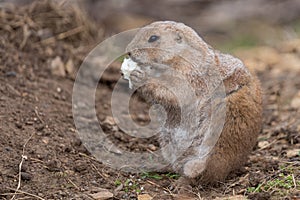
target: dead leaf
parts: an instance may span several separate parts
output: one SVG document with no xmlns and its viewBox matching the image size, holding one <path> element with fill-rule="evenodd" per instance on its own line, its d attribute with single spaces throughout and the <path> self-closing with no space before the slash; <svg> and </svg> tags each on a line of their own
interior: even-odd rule
<svg viewBox="0 0 300 200">
<path fill-rule="evenodd" d="M 65 67 L 64 69 L 64 64 L 59 56 L 56 57 L 56 58 L 52 60 L 50 64 L 51 72 L 54 75 L 64 77 L 66 76 Z"/>
<path fill-rule="evenodd" d="M 298 94 L 293 98 L 291 102 L 291 106 L 294 108 L 300 108 L 300 92 L 298 92 Z"/>
<path fill-rule="evenodd" d="M 247 200 L 247 197 L 240 195 L 234 195 L 236 196 L 222 197 L 216 198 L 216 200 Z"/>
<path fill-rule="evenodd" d="M 175 196 L 174 199 L 175 200 L 195 200 L 195 199 L 194 195 L 193 198 L 191 195 L 187 194 L 179 194 Z"/>
<path fill-rule="evenodd" d="M 89 194 L 93 199 L 98 200 L 105 200 L 113 197 L 113 193 L 110 192 L 106 189 L 102 189 L 101 187 L 101 191 L 93 194 Z M 100 188 L 99 189 L 100 191 Z"/>
<path fill-rule="evenodd" d="M 264 148 L 268 146 L 269 144 L 269 142 L 267 141 L 261 141 L 259 142 L 258 143 L 258 147 L 260 148 Z"/>
<path fill-rule="evenodd" d="M 43 140 L 42 141 L 44 144 L 48 144 L 49 142 L 49 138 L 45 137 L 41 139 Z"/>
<path fill-rule="evenodd" d="M 74 64 L 72 59 L 69 59 L 66 64 L 65 67 L 66 72 L 70 75 L 73 75 L 75 70 L 74 69 Z"/>
<path fill-rule="evenodd" d="M 138 200 L 151 200 L 154 198 L 152 197 L 148 194 L 140 194 L 142 195 L 138 195 Z"/>
<path fill-rule="evenodd" d="M 300 149 L 291 149 L 293 150 L 288 150 L 286 156 L 289 158 L 293 157 L 300 156 Z"/>
</svg>

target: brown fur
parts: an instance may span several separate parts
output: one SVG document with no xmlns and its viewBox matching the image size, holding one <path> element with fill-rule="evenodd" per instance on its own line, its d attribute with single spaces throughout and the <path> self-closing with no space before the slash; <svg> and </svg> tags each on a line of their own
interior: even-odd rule
<svg viewBox="0 0 300 200">
<path fill-rule="evenodd" d="M 170 22 L 156 22 L 141 29 L 127 48 L 131 58 L 141 66 L 141 69 L 133 71 L 130 76 L 133 84 L 136 88 L 145 81 L 151 83 L 141 87 L 137 91 L 142 97 L 152 103 L 158 103 L 162 105 L 166 108 L 168 115 L 167 127 L 176 127 L 180 120 L 178 112 L 180 106 L 176 97 L 173 93 L 156 80 L 151 78 L 149 65 L 154 67 L 154 63 L 159 63 L 164 64 L 167 68 L 171 68 L 183 75 L 194 89 L 198 99 L 202 98 L 206 91 L 204 81 L 201 77 L 202 70 L 208 66 L 207 73 L 210 74 L 212 69 L 217 69 L 223 79 L 226 95 L 226 117 L 224 126 L 221 134 L 216 144 L 205 160 L 197 159 L 197 155 L 193 148 L 197 147 L 201 142 L 195 141 L 187 152 L 172 165 L 174 171 L 182 174 L 183 179 L 199 182 L 203 184 L 223 181 L 230 172 L 237 169 L 243 165 L 256 142 L 257 136 L 261 129 L 262 121 L 262 109 L 261 90 L 259 82 L 255 76 L 250 74 L 247 68 L 237 59 L 229 55 L 223 54 L 214 50 L 208 45 L 190 28 L 180 23 Z M 181 79 L 176 77 L 165 77 L 172 86 L 180 88 L 182 84 Z M 159 41 L 151 43 L 147 43 L 148 38 L 152 35 L 158 35 L 162 37 Z M 199 113 L 204 111 L 199 108 Z M 186 99 L 188 105 L 189 98 Z"/>
<path fill-rule="evenodd" d="M 212 183 L 216 181 L 223 181 L 230 172 L 237 169 L 243 165 L 247 159 L 247 155 L 250 153 L 256 142 L 258 134 L 261 129 L 262 120 L 261 93 L 260 85 L 258 81 L 255 77 L 252 77 L 251 81 L 240 90 L 230 95 L 226 99 L 227 106 L 226 111 L 227 115 L 224 128 L 218 141 L 212 152 L 212 153 L 208 160 L 206 169 L 198 179 L 203 183 Z"/>
</svg>

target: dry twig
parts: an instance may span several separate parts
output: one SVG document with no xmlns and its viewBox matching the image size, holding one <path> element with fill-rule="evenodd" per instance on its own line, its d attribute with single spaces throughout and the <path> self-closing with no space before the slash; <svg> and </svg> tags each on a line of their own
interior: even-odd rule
<svg viewBox="0 0 300 200">
<path fill-rule="evenodd" d="M 27 144 L 33 136 L 35 134 L 33 133 L 26 141 L 23 146 L 22 152 L 22 156 L 21 161 L 19 165 L 19 169 L 18 184 L 17 188 L 15 190 L 13 197 L 12 196 L 11 200 L 15 199 L 15 195 L 16 196 L 18 192 L 25 193 L 23 192 L 22 192 L 19 190 L 21 186 L 21 174 L 23 162 L 27 159 L 27 156 L 25 154 L 25 149 Z"/>
<path fill-rule="evenodd" d="M 8 188 L 8 189 L 13 190 L 15 191 L 14 195 L 18 194 L 17 193 L 21 194 L 25 194 L 29 196 L 34 197 L 41 200 L 45 200 L 45 199 L 34 194 L 29 193 L 21 190 L 17 190 L 12 188 Z"/>
</svg>

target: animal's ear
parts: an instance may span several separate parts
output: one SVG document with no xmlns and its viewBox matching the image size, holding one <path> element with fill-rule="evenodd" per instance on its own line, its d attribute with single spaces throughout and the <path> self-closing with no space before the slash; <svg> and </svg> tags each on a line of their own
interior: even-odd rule
<svg viewBox="0 0 300 200">
<path fill-rule="evenodd" d="M 181 32 L 177 31 L 176 32 L 175 40 L 177 43 L 181 43 L 183 39 L 183 34 Z"/>
</svg>

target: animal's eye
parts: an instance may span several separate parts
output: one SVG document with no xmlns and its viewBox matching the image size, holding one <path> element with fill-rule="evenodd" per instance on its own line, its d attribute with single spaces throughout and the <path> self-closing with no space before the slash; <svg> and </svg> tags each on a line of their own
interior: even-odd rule
<svg viewBox="0 0 300 200">
<path fill-rule="evenodd" d="M 150 38 L 148 40 L 149 44 L 150 43 L 157 41 L 160 37 L 156 35 L 154 35 L 150 36 Z"/>
</svg>

